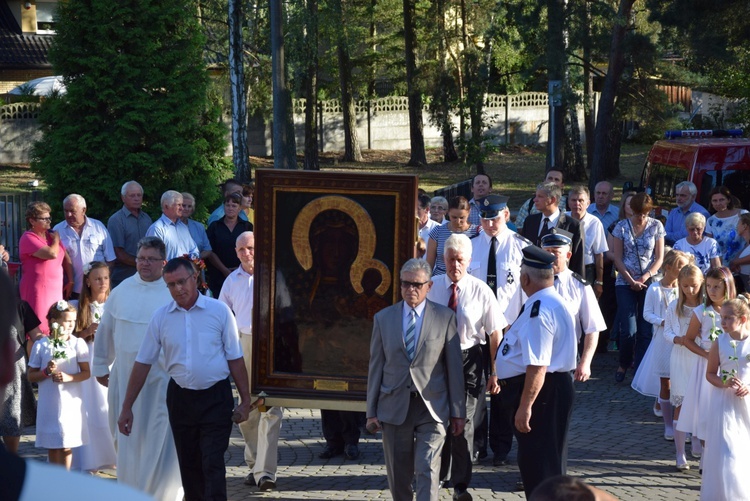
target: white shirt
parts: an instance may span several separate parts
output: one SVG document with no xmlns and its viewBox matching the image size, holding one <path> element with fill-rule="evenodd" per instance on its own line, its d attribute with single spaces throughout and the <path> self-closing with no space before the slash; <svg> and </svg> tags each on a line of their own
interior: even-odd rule
<svg viewBox="0 0 750 501">
<path fill-rule="evenodd" d="M 426 246 L 429 240 L 429 234 L 432 229 L 433 228 L 441 224 L 431 219 L 428 219 L 427 223 L 422 228 L 418 230 L 419 234 L 418 236 L 422 238 Z"/>
<path fill-rule="evenodd" d="M 539 226 L 538 230 L 537 235 L 541 234 L 544 228 L 544 219 L 546 218 L 550 219 L 546 226 L 551 229 L 556 227 L 559 218 L 561 213 L 559 209 L 555 209 L 555 211 L 549 217 L 542 215 Z"/>
<path fill-rule="evenodd" d="M 105 225 L 96 219 L 85 217 L 83 228 L 80 234 L 65 221 L 59 223 L 52 229 L 60 234 L 60 238 L 72 261 L 74 273 L 74 286 L 73 291 L 77 293 L 81 292 L 83 280 L 83 269 L 85 265 L 95 261 L 110 262 L 114 261 L 116 257 L 109 233 Z"/>
<path fill-rule="evenodd" d="M 584 265 L 594 264 L 595 260 L 594 255 L 601 254 L 609 250 L 603 225 L 597 217 L 585 212 L 583 217 L 580 221 L 584 232 Z M 570 211 L 565 213 L 570 216 Z"/>
<path fill-rule="evenodd" d="M 496 370 L 499 379 L 505 379 L 526 373 L 527 366 L 545 366 L 547 373 L 573 371 L 576 366 L 576 340 L 572 315 L 565 305 L 565 301 L 551 286 L 534 293 L 527 301 L 523 312 L 507 331 L 498 351 L 496 361 Z"/>
<path fill-rule="evenodd" d="M 414 308 L 416 314 L 415 318 L 414 345 L 416 354 L 416 347 L 418 346 L 421 330 L 424 310 L 427 301 L 423 301 Z M 410 321 L 412 308 L 403 301 L 402 321 L 402 325 L 404 341 L 405 343 L 405 335 Z"/>
<path fill-rule="evenodd" d="M 186 254 L 191 257 L 196 257 L 200 254 L 198 248 L 190 233 L 188 226 L 179 219 L 175 222 L 171 221 L 166 215 L 163 214 L 147 229 L 146 236 L 155 236 L 159 238 L 164 242 L 166 249 L 166 259 L 170 260 L 176 257 L 180 257 Z"/>
<path fill-rule="evenodd" d="M 462 350 L 468 349 L 479 344 L 485 344 L 485 333 L 488 335 L 495 331 L 500 331 L 508 325 L 501 311 L 496 298 L 487 284 L 467 273 L 457 284 L 458 290 L 458 301 L 456 315 L 459 336 Z M 446 274 L 433 277 L 433 285 L 428 294 L 427 299 L 447 307 L 452 294 L 451 281 Z"/>
<path fill-rule="evenodd" d="M 510 299 L 519 286 L 521 262 L 523 257 L 522 249 L 532 244 L 529 240 L 517 233 L 507 228 L 495 236 L 497 240 L 496 249 L 496 268 L 497 282 L 496 293 L 501 312 L 505 310 Z M 473 276 L 486 283 L 488 268 L 488 260 L 492 237 L 483 232 L 471 240 L 473 250 L 468 272 Z"/>
<path fill-rule="evenodd" d="M 181 388 L 196 390 L 206 389 L 229 376 L 228 360 L 242 359 L 242 351 L 234 317 L 228 306 L 220 301 L 199 294 L 196 302 L 189 310 L 185 310 L 172 301 L 155 312 L 135 360 L 141 363 L 152 365 L 158 361 L 160 352 L 163 348 L 167 372 Z"/>
<path fill-rule="evenodd" d="M 241 266 L 228 275 L 223 285 L 218 299 L 228 305 L 230 309 L 234 312 L 237 325 L 239 331 L 249 335 L 252 334 L 253 289 L 254 276 L 249 274 Z"/>
<path fill-rule="evenodd" d="M 555 277 L 554 286 L 555 290 L 564 300 L 566 306 L 573 317 L 577 342 L 583 334 L 588 335 L 606 330 L 607 326 L 592 287 L 582 282 L 580 277 L 576 278 L 571 270 L 565 269 Z M 522 305 L 526 303 L 527 299 L 520 286 L 511 300 L 508 307 L 505 311 L 506 318 L 511 322 L 518 317 Z"/>
</svg>

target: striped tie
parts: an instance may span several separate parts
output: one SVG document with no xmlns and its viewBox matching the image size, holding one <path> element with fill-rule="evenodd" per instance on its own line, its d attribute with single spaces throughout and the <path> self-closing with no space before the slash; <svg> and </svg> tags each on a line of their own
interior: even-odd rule
<svg viewBox="0 0 750 501">
<path fill-rule="evenodd" d="M 412 309 L 404 340 L 407 353 L 410 360 L 413 360 L 415 353 L 415 344 L 416 339 L 415 335 L 416 319 L 416 313 L 414 309 Z"/>
</svg>

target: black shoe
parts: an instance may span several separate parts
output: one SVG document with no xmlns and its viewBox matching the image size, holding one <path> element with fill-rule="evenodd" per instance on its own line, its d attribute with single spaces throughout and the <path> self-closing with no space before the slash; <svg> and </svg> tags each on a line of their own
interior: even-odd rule
<svg viewBox="0 0 750 501">
<path fill-rule="evenodd" d="M 446 489 L 450 488 L 452 484 L 451 484 L 450 480 L 443 480 L 439 482 L 439 487 L 442 488 L 446 488 Z"/>
<path fill-rule="evenodd" d="M 320 453 L 319 453 L 318 457 L 322 459 L 329 459 L 343 454 L 343 449 L 337 449 L 330 446 L 326 446 L 324 450 Z"/>
<path fill-rule="evenodd" d="M 260 478 L 258 483 L 258 487 L 260 491 L 265 491 L 272 490 L 276 488 L 276 482 L 271 479 L 269 476 L 264 476 Z"/>
<path fill-rule="evenodd" d="M 350 460 L 354 460 L 358 458 L 360 454 L 358 447 L 356 444 L 349 444 L 351 445 L 346 445 L 344 451 L 346 459 Z"/>
<path fill-rule="evenodd" d="M 256 481 L 255 481 L 253 473 L 251 471 L 245 478 L 243 483 L 248 486 L 256 486 Z"/>
<path fill-rule="evenodd" d="M 515 484 L 515 491 L 523 491 L 525 490 L 523 481 L 519 479 Z"/>
<path fill-rule="evenodd" d="M 624 381 L 626 372 L 624 371 L 622 371 L 622 372 L 618 370 L 615 374 L 615 380 L 617 383 L 621 383 Z"/>
<path fill-rule="evenodd" d="M 455 501 L 472 501 L 473 498 L 466 488 L 462 487 L 456 487 L 453 494 L 452 499 Z"/>
<path fill-rule="evenodd" d="M 497 467 L 506 465 L 507 463 L 507 456 L 494 456 L 493 461 L 493 466 Z"/>
</svg>

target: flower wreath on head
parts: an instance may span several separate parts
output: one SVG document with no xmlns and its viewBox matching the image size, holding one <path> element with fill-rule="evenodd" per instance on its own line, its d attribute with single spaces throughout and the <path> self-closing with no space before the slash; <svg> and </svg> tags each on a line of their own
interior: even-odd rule
<svg viewBox="0 0 750 501">
<path fill-rule="evenodd" d="M 83 265 L 83 274 L 88 276 L 92 268 L 92 264 L 91 263 L 87 263 Z"/>
<path fill-rule="evenodd" d="M 61 312 L 67 310 L 69 306 L 68 302 L 64 300 L 61 300 L 56 303 L 56 309 Z"/>
</svg>

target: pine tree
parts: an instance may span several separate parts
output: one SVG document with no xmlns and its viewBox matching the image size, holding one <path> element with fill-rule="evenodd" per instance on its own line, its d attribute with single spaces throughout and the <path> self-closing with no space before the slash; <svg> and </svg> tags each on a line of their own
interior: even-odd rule
<svg viewBox="0 0 750 501">
<path fill-rule="evenodd" d="M 48 185 L 48 198 L 54 205 L 68 193 L 77 192 L 87 198 L 88 214 L 106 220 L 119 206 L 121 184 L 133 178 L 143 185 L 150 212 L 158 214 L 160 193 L 168 189 L 193 192 L 196 199 L 196 217 L 205 215 L 205 207 L 217 197 L 216 183 L 231 172 L 231 166 L 223 160 L 225 127 L 221 124 L 218 98 L 211 99 L 209 76 L 203 58 L 204 39 L 197 17 L 197 3 L 192 0 L 126 0 L 114 2 L 91 0 L 69 0 L 58 3 L 57 35 L 49 56 L 56 73 L 64 77 L 67 94 L 45 101 L 41 114 L 43 137 L 36 145 L 32 166 Z"/>
</svg>

